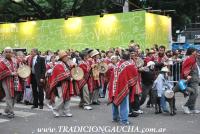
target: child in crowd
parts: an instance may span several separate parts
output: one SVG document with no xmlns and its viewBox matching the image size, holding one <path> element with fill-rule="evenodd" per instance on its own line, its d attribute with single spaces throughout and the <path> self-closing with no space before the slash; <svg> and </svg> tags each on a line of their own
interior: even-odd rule
<svg viewBox="0 0 200 134">
<path fill-rule="evenodd" d="M 154 100 L 153 98 L 155 105 L 155 114 L 162 113 L 162 112 L 166 112 L 168 113 L 169 111 L 166 106 L 166 102 L 164 94 L 164 92 L 167 88 L 168 89 L 172 90 L 173 86 L 169 83 L 168 78 L 169 69 L 167 67 L 163 67 L 161 70 L 160 74 L 158 76 L 154 82 L 153 87 L 153 96 Z"/>
</svg>

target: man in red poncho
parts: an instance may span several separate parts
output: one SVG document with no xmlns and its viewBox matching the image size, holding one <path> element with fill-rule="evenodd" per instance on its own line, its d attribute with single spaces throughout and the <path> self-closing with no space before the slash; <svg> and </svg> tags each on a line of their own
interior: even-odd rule
<svg viewBox="0 0 200 134">
<path fill-rule="evenodd" d="M 53 54 L 50 58 L 50 63 L 49 61 L 46 65 L 46 69 L 45 78 L 46 76 L 45 80 L 46 78 L 45 83 L 45 96 L 46 100 L 45 100 L 48 107 L 51 109 L 55 102 L 55 94 L 51 92 L 50 91 L 50 79 L 49 79 L 52 73 L 52 71 L 54 67 L 56 64 L 56 56 L 54 55 Z"/>
<path fill-rule="evenodd" d="M 187 80 L 188 81 L 188 85 L 187 90 L 190 92 L 188 101 L 186 103 L 183 107 L 184 111 L 186 114 L 195 113 L 200 113 L 200 111 L 195 109 L 195 106 L 196 100 L 198 96 L 199 81 L 200 77 L 200 70 L 198 65 L 197 64 L 196 58 L 197 54 L 196 49 L 191 47 L 190 49 L 189 47 L 186 53 L 187 56 L 182 65 L 182 75 L 183 79 Z"/>
<path fill-rule="evenodd" d="M 62 116 L 67 117 L 71 117 L 72 115 L 70 112 L 70 98 L 73 94 L 73 89 L 71 85 L 70 87 L 71 77 L 69 66 L 68 64 L 70 59 L 69 58 L 69 57 L 65 51 L 59 51 L 59 60 L 52 70 L 52 74 L 49 79 L 50 79 L 50 92 L 57 90 L 58 94 L 58 97 L 55 102 L 55 106 L 53 109 L 53 113 L 55 116 L 56 117 Z"/>
<path fill-rule="evenodd" d="M 128 119 L 129 109 L 129 93 L 130 89 L 134 87 L 137 82 L 138 78 L 138 74 L 137 70 L 135 66 L 130 60 L 130 53 L 127 51 L 126 51 L 122 53 L 122 59 L 118 64 L 117 71 L 116 90 L 114 91 L 113 106 L 112 110 L 113 116 L 113 121 L 120 121 L 121 124 L 128 125 L 129 123 Z M 118 112 L 118 107 L 120 107 L 120 109 Z"/>
<path fill-rule="evenodd" d="M 19 80 L 17 74 L 17 61 L 13 56 L 13 52 L 12 48 L 8 47 L 7 46 L 4 50 L 4 57 L 3 55 L 0 59 L 0 81 L 2 81 L 2 86 L 5 93 L 6 101 L 6 105 L 7 105 L 4 111 L 7 114 L 8 118 L 14 118 L 14 110 L 13 112 L 14 106 L 14 93 L 16 89 L 17 91 Z"/>
<path fill-rule="evenodd" d="M 99 98 L 99 92 L 101 83 L 100 82 L 100 73 L 98 69 L 98 65 L 100 62 L 100 57 L 99 52 L 95 49 L 89 53 L 91 58 L 89 61 L 92 68 L 92 88 L 93 86 L 92 91 L 93 89 L 92 96 L 92 104 L 95 105 L 100 105 L 100 101 L 98 100 Z"/>
<path fill-rule="evenodd" d="M 139 100 L 140 95 L 142 92 L 141 80 L 141 76 L 140 71 L 143 66 L 143 61 L 138 55 L 137 51 L 136 51 L 133 49 L 129 49 L 131 59 L 132 63 L 133 64 L 134 64 L 136 68 L 138 73 L 138 77 L 136 85 L 130 90 L 130 96 L 129 109 L 130 107 L 129 113 L 129 117 L 137 117 L 138 115 L 143 113 L 142 109 L 141 111 L 140 108 L 140 98 Z"/>
<path fill-rule="evenodd" d="M 79 62 L 79 67 L 83 70 L 84 74 L 84 76 L 81 80 L 77 81 L 80 94 L 81 101 L 80 102 L 79 106 L 86 110 L 92 110 L 92 107 L 89 105 L 91 105 L 91 101 L 90 94 L 92 94 L 92 91 L 91 87 L 92 83 L 91 84 L 92 80 L 92 74 L 91 69 L 92 69 L 88 60 L 89 56 L 89 50 L 83 50 L 80 54 L 81 60 Z"/>
<path fill-rule="evenodd" d="M 117 66 L 120 59 L 119 58 L 119 57 L 114 55 L 114 56 L 111 57 L 111 63 L 109 65 L 107 73 L 108 75 L 106 76 L 109 76 L 108 79 L 109 77 L 108 82 L 108 99 L 109 103 L 113 103 L 112 102 L 114 98 L 114 94 L 116 90 L 117 81 L 118 75 L 118 66 Z"/>
<path fill-rule="evenodd" d="M 106 94 L 107 87 L 108 85 L 109 75 L 109 71 L 108 71 L 104 73 L 100 73 L 101 86 L 100 91 L 100 96 L 101 98 L 105 98 Z M 102 56 L 101 60 L 102 62 L 107 64 L 109 67 L 109 65 L 111 62 L 111 56 L 113 55 L 113 51 L 109 50 L 111 51 L 107 51 L 106 53 L 106 57 L 104 59 Z"/>
</svg>

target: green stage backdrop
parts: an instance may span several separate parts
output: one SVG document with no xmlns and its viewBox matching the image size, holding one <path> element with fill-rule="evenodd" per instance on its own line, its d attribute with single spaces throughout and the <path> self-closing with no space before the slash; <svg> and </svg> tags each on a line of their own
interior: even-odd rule
<svg viewBox="0 0 200 134">
<path fill-rule="evenodd" d="M 147 22 L 148 23 L 153 20 L 145 18 L 145 14 L 147 17 L 147 13 L 144 11 L 140 11 L 136 12 L 132 12 L 116 14 L 109 14 L 102 17 L 98 16 L 92 16 L 80 17 L 68 18 L 67 20 L 61 19 L 48 20 L 38 21 L 33 21 L 14 24 L 0 24 L 0 48 L 1 50 L 7 46 L 10 46 L 16 48 L 26 48 L 29 50 L 32 48 L 38 48 L 42 51 L 49 50 L 65 49 L 70 48 L 80 50 L 86 48 L 86 47 L 103 49 L 107 49 L 111 47 L 127 47 L 130 40 L 134 40 L 141 45 L 142 49 L 148 47 L 158 41 L 154 39 L 159 39 L 159 43 L 167 45 L 168 41 L 166 35 L 168 35 L 169 30 L 148 30 Z M 165 34 L 158 33 L 154 33 L 150 34 L 152 32 L 165 32 Z M 163 29 L 163 27 L 156 27 L 160 29 Z M 157 23 L 154 22 L 151 26 Z"/>
</svg>

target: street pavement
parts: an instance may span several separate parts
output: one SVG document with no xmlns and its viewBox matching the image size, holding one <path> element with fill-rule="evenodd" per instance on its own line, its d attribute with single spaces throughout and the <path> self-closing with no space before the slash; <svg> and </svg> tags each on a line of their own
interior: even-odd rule
<svg viewBox="0 0 200 134">
<path fill-rule="evenodd" d="M 31 105 L 17 104 L 15 106 L 15 118 L 9 120 L 4 114 L 0 116 L 0 134 L 52 134 L 81 133 L 85 132 L 86 133 L 120 133 L 118 134 L 127 133 L 144 133 L 151 134 L 155 133 L 168 134 L 200 134 L 200 114 L 192 114 L 188 115 L 183 113 L 181 106 L 186 102 L 187 98 L 185 99 L 181 94 L 177 94 L 176 97 L 177 114 L 175 116 L 171 116 L 167 113 L 157 114 L 159 115 L 154 114 L 154 108 L 146 108 L 145 104 L 140 108 L 145 112 L 137 117 L 133 117 L 129 119 L 131 123 L 129 126 L 122 126 L 118 123 L 112 122 L 111 105 L 107 105 L 107 99 L 100 99 L 102 105 L 98 106 L 97 105 L 93 106 L 93 110 L 87 111 L 78 107 L 79 101 L 80 101 L 78 97 L 73 97 L 71 101 L 71 112 L 73 113 L 73 117 L 64 117 L 54 118 L 52 111 L 45 106 L 43 110 L 37 109 L 31 110 Z M 0 112 L 2 113 L 5 106 L 5 102 L 0 102 Z M 200 97 L 198 97 L 197 104 L 197 109 L 200 109 Z M 107 128 L 103 130 L 100 128 Z"/>
</svg>

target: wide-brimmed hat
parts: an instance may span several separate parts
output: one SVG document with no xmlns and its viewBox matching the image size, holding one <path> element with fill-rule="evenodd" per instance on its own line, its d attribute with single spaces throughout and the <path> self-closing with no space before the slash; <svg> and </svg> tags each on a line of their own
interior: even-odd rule
<svg viewBox="0 0 200 134">
<path fill-rule="evenodd" d="M 168 68 L 167 67 L 163 67 L 161 70 L 161 72 L 170 72 Z"/>
<path fill-rule="evenodd" d="M 8 46 L 9 47 L 5 47 L 4 50 L 4 51 L 8 50 L 13 51 L 13 49 L 12 48 Z"/>
<path fill-rule="evenodd" d="M 90 56 L 93 57 L 99 54 L 99 53 L 95 48 L 94 50 L 90 52 Z"/>
<path fill-rule="evenodd" d="M 94 50 L 90 48 L 87 48 L 82 51 L 89 53 L 88 54 Z"/>
<path fill-rule="evenodd" d="M 58 52 L 59 60 L 66 56 L 68 56 L 66 52 L 62 50 Z"/>
<path fill-rule="evenodd" d="M 151 61 L 150 60 L 147 64 L 147 67 L 152 66 L 156 65 L 155 64 L 155 62 Z"/>
</svg>

